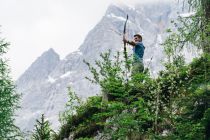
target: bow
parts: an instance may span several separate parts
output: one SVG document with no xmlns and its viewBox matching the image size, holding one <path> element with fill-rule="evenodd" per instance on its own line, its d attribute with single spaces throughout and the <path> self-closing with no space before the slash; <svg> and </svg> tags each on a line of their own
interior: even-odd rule
<svg viewBox="0 0 210 140">
<path fill-rule="evenodd" d="M 126 42 L 124 42 L 124 54 L 126 66 L 125 64 L 126 70 L 127 68 L 129 72 L 130 68 L 128 62 L 128 58 L 126 48 Z M 128 19 L 128 14 L 127 16 L 126 21 L 125 21 L 123 33 L 125 37 L 126 31 L 126 26 Z"/>
<path fill-rule="evenodd" d="M 126 20 L 127 21 L 125 21 L 123 33 L 125 37 L 126 31 L 126 26 L 128 19 L 128 14 Z M 124 42 L 124 50 L 126 53 L 126 42 Z"/>
</svg>

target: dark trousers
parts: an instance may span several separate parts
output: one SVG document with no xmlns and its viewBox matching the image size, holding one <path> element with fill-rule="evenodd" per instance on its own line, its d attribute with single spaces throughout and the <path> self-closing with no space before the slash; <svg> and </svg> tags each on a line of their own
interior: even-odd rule
<svg viewBox="0 0 210 140">
<path fill-rule="evenodd" d="M 144 67 L 143 60 L 134 60 L 133 64 L 132 65 L 132 75 L 134 75 L 138 73 L 142 73 L 144 71 Z"/>
</svg>

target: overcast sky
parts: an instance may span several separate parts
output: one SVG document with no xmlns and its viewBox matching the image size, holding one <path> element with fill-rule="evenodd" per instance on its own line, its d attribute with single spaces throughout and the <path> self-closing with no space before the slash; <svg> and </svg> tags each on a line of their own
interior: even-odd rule
<svg viewBox="0 0 210 140">
<path fill-rule="evenodd" d="M 11 43 L 7 56 L 10 60 L 9 64 L 11 68 L 12 76 L 16 80 L 32 63 L 38 57 L 45 51 L 52 47 L 63 59 L 67 54 L 76 50 L 77 50 L 84 40 L 87 34 L 100 20 L 104 14 L 109 4 L 114 2 L 114 0 L 0 0 L 0 33 L 1 31 L 0 37 L 5 39 Z M 137 0 L 126 0 L 131 2 L 135 2 Z M 155 0 L 144 0 L 148 2 Z"/>
</svg>

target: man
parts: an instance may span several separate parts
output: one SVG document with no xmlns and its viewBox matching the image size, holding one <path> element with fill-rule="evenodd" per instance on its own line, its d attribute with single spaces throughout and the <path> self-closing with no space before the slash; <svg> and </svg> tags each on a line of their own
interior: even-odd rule
<svg viewBox="0 0 210 140">
<path fill-rule="evenodd" d="M 123 37 L 123 41 L 128 44 L 132 46 L 133 48 L 133 62 L 132 75 L 136 73 L 143 72 L 144 68 L 143 61 L 144 50 L 145 48 L 142 42 L 142 36 L 139 34 L 135 34 L 134 37 L 135 38 L 131 41 L 130 42 L 127 38 L 126 40 L 125 34 Z"/>
</svg>

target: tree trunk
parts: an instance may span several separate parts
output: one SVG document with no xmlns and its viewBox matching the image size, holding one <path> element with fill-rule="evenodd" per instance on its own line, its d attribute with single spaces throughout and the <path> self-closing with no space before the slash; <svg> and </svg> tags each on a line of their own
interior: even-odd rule
<svg viewBox="0 0 210 140">
<path fill-rule="evenodd" d="M 203 22 L 204 24 L 204 28 L 206 29 L 204 29 L 206 37 L 204 40 L 204 42 L 203 51 L 208 54 L 210 53 L 210 0 L 201 0 L 202 7 L 204 14 L 205 18 L 204 16 L 205 20 Z"/>
</svg>

